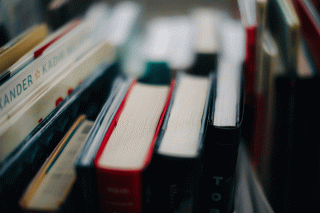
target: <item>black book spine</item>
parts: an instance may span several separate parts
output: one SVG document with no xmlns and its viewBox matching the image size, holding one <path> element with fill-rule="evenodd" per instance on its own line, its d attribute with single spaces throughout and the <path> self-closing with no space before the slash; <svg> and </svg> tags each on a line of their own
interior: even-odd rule
<svg viewBox="0 0 320 213">
<path fill-rule="evenodd" d="M 89 166 L 76 166 L 77 181 L 76 181 L 79 185 L 81 189 L 80 188 L 80 192 L 81 196 L 79 201 L 83 204 L 83 208 L 82 211 L 85 212 L 99 212 L 100 210 L 99 205 L 98 188 L 97 188 L 95 172 L 93 165 Z"/>
<path fill-rule="evenodd" d="M 320 90 L 320 78 L 316 77 L 307 79 L 296 78 L 292 77 L 280 77 L 276 79 L 276 96 L 274 137 L 270 168 L 269 181 L 266 186 L 268 198 L 273 208 L 277 212 L 290 212 L 294 211 L 312 212 L 310 211 L 319 212 L 319 207 L 315 200 L 319 200 L 319 176 L 320 170 L 318 132 L 319 131 L 318 124 L 320 117 L 319 109 L 320 105 L 313 93 Z"/>
<path fill-rule="evenodd" d="M 240 138 L 240 128 L 234 128 L 230 129 L 226 128 L 217 128 L 212 125 L 209 125 L 206 138 L 204 152 L 204 174 L 201 183 L 201 190 L 203 194 L 202 205 L 202 212 L 229 213 L 233 212 L 234 204 L 234 196 L 236 172 L 237 154 Z"/>
<path fill-rule="evenodd" d="M 202 162 L 201 158 L 194 158 L 186 159 L 188 158 L 171 157 L 160 155 L 155 155 L 152 164 L 153 183 L 152 181 L 152 199 L 151 201 L 154 209 L 154 211 L 163 212 L 174 213 L 181 212 L 187 213 L 198 212 L 199 205 L 197 202 L 199 195 L 199 184 L 202 168 Z"/>
</svg>

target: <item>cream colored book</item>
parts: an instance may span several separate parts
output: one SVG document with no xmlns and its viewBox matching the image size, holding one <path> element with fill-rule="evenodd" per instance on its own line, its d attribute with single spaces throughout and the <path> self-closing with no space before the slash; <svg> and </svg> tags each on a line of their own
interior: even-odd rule
<svg viewBox="0 0 320 213">
<path fill-rule="evenodd" d="M 21 34 L 7 44 L 5 46 L 1 47 L 0 60 L 0 74 L 10 67 L 12 65 L 17 61 L 25 54 L 45 39 L 48 34 L 48 28 L 46 24 L 39 24 L 41 25 L 36 25 Z"/>
<path fill-rule="evenodd" d="M 221 52 L 221 56 L 218 62 L 217 77 L 216 99 L 215 104 L 214 116 L 213 125 L 222 127 L 230 126 L 236 126 L 239 118 L 238 114 L 240 105 L 241 80 L 242 76 L 242 68 L 245 56 L 245 30 L 240 21 L 229 19 L 224 22 L 221 28 L 221 35 L 223 35 L 221 45 L 222 50 Z"/>
<path fill-rule="evenodd" d="M 222 13 L 222 12 L 212 8 L 197 8 L 192 11 L 191 15 L 195 31 L 195 41 L 194 48 L 197 53 L 204 54 L 216 54 L 219 49 L 219 40 L 218 36 L 219 26 L 223 17 L 228 15 Z"/>
<path fill-rule="evenodd" d="M 85 52 L 93 46 L 91 39 L 92 31 L 89 27 L 89 23 L 83 22 L 61 38 L 46 50 L 47 54 L 41 56 L 25 67 L 1 85 L 0 90 L 0 116 L 5 114 L 15 105 L 21 101 L 40 86 L 47 79 L 57 75 Z"/>
<path fill-rule="evenodd" d="M 14 148 L 18 146 L 31 131 L 59 105 L 70 93 L 74 89 L 93 72 L 101 66 L 114 60 L 114 51 L 108 40 L 103 40 L 96 47 L 89 52 L 81 59 L 65 69 L 60 75 L 55 76 L 55 78 L 49 79 L 46 82 L 23 101 L 14 107 L 6 114 L 0 118 L 0 161 L 2 161 Z"/>
<path fill-rule="evenodd" d="M 107 144 L 104 148 L 98 162 L 99 167 L 106 168 L 111 168 L 121 170 L 138 170 L 143 168 L 155 134 L 158 123 L 166 102 L 169 92 L 169 86 L 165 85 L 153 85 L 140 83 L 136 83 L 128 95 L 123 111 L 118 119 L 117 124 L 110 137 Z"/>
<path fill-rule="evenodd" d="M 25 210 L 42 211 L 57 211 L 65 201 L 76 179 L 75 162 L 76 157 L 85 141 L 88 134 L 95 122 L 87 120 L 85 115 L 81 115 L 76 121 L 48 158 L 31 182 L 19 202 L 21 208 Z"/>
<path fill-rule="evenodd" d="M 208 94 L 210 91 L 210 83 L 208 75 L 206 77 L 187 74 L 182 74 L 178 79 L 177 86 L 172 107 L 170 111 L 170 115 L 165 132 L 158 150 L 158 153 L 163 155 L 170 156 L 190 158 L 197 157 L 198 155 L 198 149 L 199 145 L 202 141 L 199 140 L 200 130 L 201 132 L 203 114 L 205 109 L 205 104 L 207 100 Z"/>
</svg>

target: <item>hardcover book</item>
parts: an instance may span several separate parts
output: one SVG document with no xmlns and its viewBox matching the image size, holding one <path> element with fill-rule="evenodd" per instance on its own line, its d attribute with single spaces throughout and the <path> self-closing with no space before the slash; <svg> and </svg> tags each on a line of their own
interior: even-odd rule
<svg viewBox="0 0 320 213">
<path fill-rule="evenodd" d="M 74 162 L 77 154 L 85 141 L 88 134 L 92 127 L 94 122 L 87 120 L 85 115 L 81 115 L 75 122 L 47 159 L 40 169 L 37 174 L 30 183 L 19 202 L 20 206 L 22 209 L 35 212 L 40 211 L 57 212 L 66 201 L 75 182 L 76 178 L 75 167 Z"/>
<path fill-rule="evenodd" d="M 110 91 L 113 80 L 119 74 L 119 67 L 117 63 L 113 63 L 100 68 L 94 72 L 85 80 L 46 117 L 9 155 L 0 165 L 0 209 L 4 212 L 13 211 L 13 209 L 19 211 L 17 203 L 27 185 L 32 179 L 55 147 L 78 117 L 82 114 L 86 115 L 88 119 L 95 120 Z"/>
<path fill-rule="evenodd" d="M 152 157 L 154 144 L 161 126 L 171 95 L 172 90 L 174 83 L 170 87 L 167 85 L 154 85 L 150 84 L 133 82 L 126 96 L 116 114 L 106 134 L 94 160 L 94 164 L 96 172 L 100 205 L 101 211 L 140 212 L 144 211 L 149 212 L 148 208 L 149 202 L 147 198 L 147 194 L 150 189 L 149 181 L 150 181 L 148 168 Z"/>
<path fill-rule="evenodd" d="M 18 60 L 25 54 L 38 44 L 45 39 L 48 34 L 48 28 L 46 24 L 42 24 L 40 25 L 36 25 L 27 30 L 1 47 L 0 52 L 0 74 L 10 67 L 12 65 Z"/>
<path fill-rule="evenodd" d="M 76 162 L 77 181 L 79 184 L 81 195 L 81 202 L 85 203 L 84 208 L 85 212 L 99 211 L 99 206 L 98 187 L 97 187 L 93 161 L 106 133 L 112 122 L 112 121 L 116 114 L 133 80 L 134 79 L 125 79 L 119 76 L 114 82 L 109 96 L 107 100 L 104 104 L 99 114 L 96 119 L 93 127 L 89 134 L 86 142 L 84 146 L 77 157 Z"/>
<path fill-rule="evenodd" d="M 234 211 L 235 183 L 236 174 L 237 152 L 241 134 L 241 124 L 244 111 L 244 97 L 245 93 L 244 84 L 244 74 L 245 44 L 245 31 L 240 22 L 233 20 L 227 20 L 222 28 L 223 38 L 221 56 L 218 61 L 217 77 L 216 82 L 212 90 L 212 99 L 210 107 L 209 120 L 204 147 L 204 162 L 203 175 L 200 188 L 203 194 L 201 212 L 225 212 L 230 213 Z"/>
<path fill-rule="evenodd" d="M 160 132 L 156 144 L 154 158 L 152 159 L 151 166 L 153 177 L 151 188 L 151 200 L 153 207 L 162 212 L 199 212 L 199 201 L 202 193 L 199 188 L 202 168 L 203 148 L 206 131 L 212 84 L 214 83 L 214 76 L 212 72 L 209 76 L 195 75 L 178 72 L 176 85 Z"/>
<path fill-rule="evenodd" d="M 21 102 L 10 109 L 10 111 L 0 118 L 1 123 L 0 126 L 0 151 L 0 160 L 3 161 L 11 151 L 15 149 L 33 129 L 61 103 L 67 96 L 71 94 L 74 89 L 92 73 L 103 66 L 114 61 L 114 52 L 108 41 L 104 40 L 98 44 L 98 46 L 94 48 L 83 57 L 69 67 L 67 67 L 61 75 L 49 79 L 41 86 Z M 28 82 L 28 84 L 32 84 L 32 82 Z M 39 71 L 38 75 L 41 75 Z"/>
</svg>

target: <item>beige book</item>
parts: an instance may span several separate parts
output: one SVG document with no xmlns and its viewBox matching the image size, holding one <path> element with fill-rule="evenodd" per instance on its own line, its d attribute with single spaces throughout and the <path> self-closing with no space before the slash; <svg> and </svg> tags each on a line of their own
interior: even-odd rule
<svg viewBox="0 0 320 213">
<path fill-rule="evenodd" d="M 197 76 L 193 75 L 183 74 L 179 79 L 177 90 L 175 94 L 175 98 L 172 107 L 166 130 L 158 150 L 159 153 L 164 155 L 184 157 L 192 158 L 198 155 L 199 139 L 202 121 L 202 118 L 209 90 L 210 83 L 208 77 Z"/>
<path fill-rule="evenodd" d="M 48 28 L 46 24 L 40 24 L 42 25 L 37 25 L 28 30 L 20 35 L 12 41 L 11 40 L 8 44 L 1 48 L 0 59 L 0 74 L 6 70 L 22 57 L 22 56 L 28 52 L 34 47 L 44 40 L 48 34 Z"/>
<path fill-rule="evenodd" d="M 76 121 L 48 158 L 31 182 L 19 202 L 22 209 L 41 211 L 57 211 L 65 201 L 76 179 L 76 174 L 74 162 L 83 145 L 86 140 L 86 138 L 94 123 L 93 121 L 86 120 L 86 116 L 82 114 Z"/>
<path fill-rule="evenodd" d="M 114 60 L 114 53 L 113 48 L 107 40 L 102 41 L 93 49 L 82 58 L 65 69 L 60 75 L 56 75 L 54 78 L 46 80 L 43 85 L 36 90 L 20 103 L 14 107 L 6 114 L 0 118 L 0 161 L 4 160 L 6 156 L 28 136 L 36 126 L 52 112 L 70 93 L 75 88 L 101 65 L 109 63 Z"/>
<path fill-rule="evenodd" d="M 101 167 L 126 170 L 134 170 L 143 168 L 147 153 L 150 149 L 151 144 L 161 115 L 165 105 L 169 91 L 169 86 L 165 85 L 153 85 L 140 83 L 136 83 L 129 93 L 123 110 L 118 120 L 117 124 L 110 137 L 107 144 L 104 149 L 98 163 Z"/>
</svg>

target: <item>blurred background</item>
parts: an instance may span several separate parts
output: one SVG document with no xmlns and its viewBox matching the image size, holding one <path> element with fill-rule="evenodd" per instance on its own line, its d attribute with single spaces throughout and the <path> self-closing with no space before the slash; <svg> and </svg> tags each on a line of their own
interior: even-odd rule
<svg viewBox="0 0 320 213">
<path fill-rule="evenodd" d="M 97 0 L 30 0 L 26 1 L 20 0 L 0 0 L 1 45 L 2 44 L 22 32 L 29 27 L 37 23 L 46 22 L 48 23 L 52 30 L 57 28 L 72 18 L 83 15 L 83 14 L 90 5 L 95 2 L 100 2 Z M 199 0 L 197 1 L 191 0 L 135 0 L 144 6 L 144 19 L 146 20 L 156 16 L 162 16 L 183 15 L 188 13 L 192 8 L 201 7 L 212 7 L 220 9 L 230 13 L 235 18 L 240 18 L 236 0 Z M 119 0 L 104 0 L 111 6 L 122 1 Z"/>
</svg>

